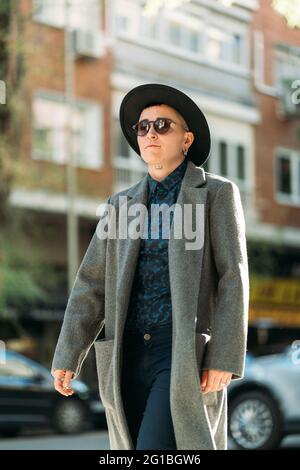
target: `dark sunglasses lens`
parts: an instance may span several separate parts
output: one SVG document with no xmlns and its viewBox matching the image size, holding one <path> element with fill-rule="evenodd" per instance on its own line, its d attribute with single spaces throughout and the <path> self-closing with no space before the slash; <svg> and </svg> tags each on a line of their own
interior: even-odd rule
<svg viewBox="0 0 300 470">
<path fill-rule="evenodd" d="M 154 127 L 157 133 L 158 132 L 159 134 L 163 134 L 165 133 L 169 130 L 170 126 L 170 121 L 165 119 L 157 119 L 154 124 Z"/>
<path fill-rule="evenodd" d="M 140 121 L 136 126 L 136 128 L 135 129 L 138 135 L 142 136 L 146 134 L 148 130 L 148 125 L 149 127 L 148 121 Z"/>
<path fill-rule="evenodd" d="M 160 118 L 161 119 L 157 119 L 154 123 L 154 128 L 157 133 L 161 134 L 165 134 L 170 128 L 170 122 L 169 120 Z M 135 125 L 134 129 L 137 135 L 142 136 L 146 135 L 149 129 L 150 125 L 148 120 L 142 120 Z"/>
</svg>

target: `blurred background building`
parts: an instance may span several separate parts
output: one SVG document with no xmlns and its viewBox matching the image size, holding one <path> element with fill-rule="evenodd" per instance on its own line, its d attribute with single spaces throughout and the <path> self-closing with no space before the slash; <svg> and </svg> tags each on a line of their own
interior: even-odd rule
<svg viewBox="0 0 300 470">
<path fill-rule="evenodd" d="M 292 85 L 300 76 L 300 31 L 289 27 L 283 19 L 272 7 L 270 1 L 263 0 L 253 16 L 252 25 L 253 73 L 253 82 L 257 105 L 261 118 L 260 124 L 255 129 L 255 203 L 257 219 L 249 230 L 249 236 L 257 240 L 249 262 L 255 261 L 255 276 L 252 280 L 250 319 L 267 318 L 283 326 L 300 327 L 300 321 L 300 195 L 300 104 L 296 102 L 296 89 Z"/>
<path fill-rule="evenodd" d="M 1 253 L 3 280 L 1 310 L 1 339 L 7 340 L 7 345 L 50 365 L 74 274 L 96 227 L 98 206 L 112 194 L 133 184 L 143 177 L 148 167 L 128 145 L 120 128 L 118 117 L 121 100 L 132 87 L 149 82 L 165 83 L 179 88 L 192 97 L 205 112 L 212 131 L 212 151 L 204 170 L 227 177 L 239 185 L 245 212 L 251 283 L 249 321 L 249 348 L 264 348 L 297 337 L 300 325 L 300 106 L 294 96 L 293 82 L 300 79 L 300 30 L 289 26 L 268 0 L 244 0 L 229 2 L 214 0 L 194 0 L 178 2 L 175 8 L 160 7 L 151 15 L 151 2 L 136 0 L 15 0 L 2 3 L 0 17 L 8 42 L 0 38 L 1 72 L 7 83 L 7 105 L 0 105 L 1 133 L 1 207 L 3 239 Z M 92 350 L 81 373 L 86 380 L 95 380 L 93 354 Z"/>
</svg>

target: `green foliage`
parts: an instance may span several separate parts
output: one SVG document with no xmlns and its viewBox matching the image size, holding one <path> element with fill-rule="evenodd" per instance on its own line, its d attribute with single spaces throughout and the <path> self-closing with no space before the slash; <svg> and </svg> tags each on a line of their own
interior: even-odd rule
<svg viewBox="0 0 300 470">
<path fill-rule="evenodd" d="M 0 317 L 4 317 L 8 307 L 15 307 L 17 311 L 38 301 L 45 301 L 47 297 L 47 290 L 42 284 L 42 280 L 47 280 L 51 284 L 51 269 L 41 261 L 41 254 L 29 243 L 25 235 L 23 214 L 16 211 L 12 214 L 12 208 L 9 203 L 9 195 L 15 179 L 20 155 L 20 145 L 22 125 L 26 111 L 26 101 L 23 95 L 23 81 L 25 74 L 25 66 L 24 55 L 26 46 L 23 40 L 23 30 L 25 23 L 31 18 L 25 18 L 19 8 L 22 3 L 17 0 L 0 0 L 0 79 L 6 83 L 6 103 L 0 106 Z"/>
<path fill-rule="evenodd" d="M 34 303 L 38 300 L 46 300 L 47 294 L 40 286 L 39 281 L 41 274 L 41 264 L 39 261 L 38 253 L 24 241 L 24 236 L 15 234 L 7 230 L 0 237 L 0 317 L 4 315 L 6 307 L 10 306 L 18 308 L 22 308 L 25 304 L 29 305 Z"/>
<path fill-rule="evenodd" d="M 286 256 L 287 257 L 286 247 L 283 245 L 270 245 L 269 241 L 257 240 L 251 240 L 247 242 L 249 266 L 249 274 L 258 279 L 263 279 L 273 277 L 284 277 L 287 267 L 283 265 L 284 259 L 287 264 Z"/>
</svg>

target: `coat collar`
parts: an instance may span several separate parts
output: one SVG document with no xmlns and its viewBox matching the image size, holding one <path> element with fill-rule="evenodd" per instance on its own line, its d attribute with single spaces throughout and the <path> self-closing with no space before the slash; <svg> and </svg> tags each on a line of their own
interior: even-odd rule
<svg viewBox="0 0 300 470">
<path fill-rule="evenodd" d="M 192 161 L 188 160 L 186 170 L 182 180 L 181 186 L 181 190 L 187 188 L 193 188 L 200 187 L 206 184 L 206 178 L 204 169 L 201 167 L 197 167 Z M 137 184 L 128 189 L 126 194 L 129 198 L 146 200 L 147 193 L 148 187 L 148 172 Z"/>
</svg>

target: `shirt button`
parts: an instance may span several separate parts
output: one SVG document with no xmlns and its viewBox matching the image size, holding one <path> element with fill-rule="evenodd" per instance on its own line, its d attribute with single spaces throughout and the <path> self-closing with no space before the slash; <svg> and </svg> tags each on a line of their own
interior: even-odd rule
<svg viewBox="0 0 300 470">
<path fill-rule="evenodd" d="M 147 333 L 145 335 L 144 333 L 144 338 L 145 340 L 149 340 L 151 337 L 151 335 Z"/>
</svg>

